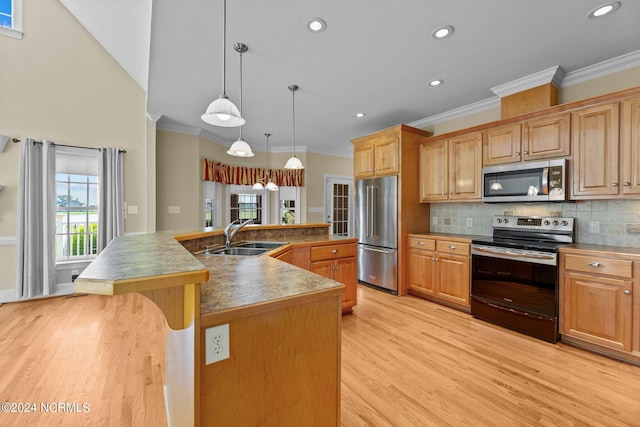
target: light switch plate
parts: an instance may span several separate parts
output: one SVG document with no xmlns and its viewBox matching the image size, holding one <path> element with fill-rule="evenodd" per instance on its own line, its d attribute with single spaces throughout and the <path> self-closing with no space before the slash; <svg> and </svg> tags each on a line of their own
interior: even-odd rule
<svg viewBox="0 0 640 427">
<path fill-rule="evenodd" d="M 138 206 L 134 205 L 129 205 L 128 208 L 128 214 L 138 214 Z"/>
</svg>

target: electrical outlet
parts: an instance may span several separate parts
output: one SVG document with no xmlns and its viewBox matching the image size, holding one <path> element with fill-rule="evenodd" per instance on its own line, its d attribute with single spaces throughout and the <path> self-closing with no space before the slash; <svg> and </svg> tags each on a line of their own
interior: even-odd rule
<svg viewBox="0 0 640 427">
<path fill-rule="evenodd" d="M 138 214 L 138 206 L 136 205 L 129 205 L 127 210 L 128 214 Z"/>
<path fill-rule="evenodd" d="M 466 218 L 466 227 L 473 227 L 473 219 L 471 218 Z"/>
<path fill-rule="evenodd" d="M 180 207 L 178 206 L 169 206 L 168 209 L 168 213 L 171 214 L 179 214 L 180 212 Z"/>
<path fill-rule="evenodd" d="M 432 219 L 432 225 L 436 225 L 438 224 L 438 220 L 437 216 L 433 216 Z"/>
<path fill-rule="evenodd" d="M 229 324 L 224 324 L 215 327 L 207 328 L 205 332 L 205 357 L 207 365 L 230 358 L 229 337 Z"/>
<path fill-rule="evenodd" d="M 597 221 L 592 221 L 590 222 L 589 223 L 589 233 L 596 234 L 600 233 L 600 223 Z"/>
</svg>

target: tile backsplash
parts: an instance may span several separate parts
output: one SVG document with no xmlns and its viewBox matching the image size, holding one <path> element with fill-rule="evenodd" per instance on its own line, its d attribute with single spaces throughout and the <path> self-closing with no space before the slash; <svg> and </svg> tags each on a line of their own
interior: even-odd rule
<svg viewBox="0 0 640 427">
<path fill-rule="evenodd" d="M 604 200 L 600 201 L 584 201 L 560 203 L 513 203 L 497 204 L 475 203 L 432 203 L 430 207 L 431 224 L 430 228 L 432 232 L 463 234 L 472 234 L 490 236 L 492 232 L 492 219 L 494 215 L 560 216 L 576 218 L 576 242 L 583 243 L 635 247 L 640 247 L 640 200 Z M 467 226 L 470 221 L 472 226 Z"/>
</svg>

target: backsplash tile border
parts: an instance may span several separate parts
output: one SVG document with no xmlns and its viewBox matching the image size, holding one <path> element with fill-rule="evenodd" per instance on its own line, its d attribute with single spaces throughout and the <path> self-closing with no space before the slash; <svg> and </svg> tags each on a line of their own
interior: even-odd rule
<svg viewBox="0 0 640 427">
<path fill-rule="evenodd" d="M 633 247 L 640 247 L 640 200 L 619 200 L 603 200 L 554 203 L 502 203 L 498 204 L 480 203 L 431 203 L 430 208 L 430 228 L 432 232 L 462 234 L 470 234 L 490 236 L 492 232 L 492 219 L 494 215 L 501 215 L 505 214 L 535 216 L 559 216 L 576 218 L 576 242 L 581 243 Z M 599 233 L 589 233 L 590 223 L 598 223 L 593 226 L 599 229 Z M 467 228 L 467 218 L 472 218 L 473 226 Z M 434 217 L 438 219 L 434 225 Z"/>
</svg>

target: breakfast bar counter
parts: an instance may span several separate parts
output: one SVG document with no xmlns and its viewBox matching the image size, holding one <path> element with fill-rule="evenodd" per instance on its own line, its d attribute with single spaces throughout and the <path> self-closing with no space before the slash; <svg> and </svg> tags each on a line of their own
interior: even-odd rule
<svg viewBox="0 0 640 427">
<path fill-rule="evenodd" d="M 110 295 L 138 292 L 152 300 L 162 311 L 171 329 L 166 335 L 166 368 L 165 397 L 170 425 L 257 425 L 267 420 L 277 426 L 295 421 L 301 424 L 339 425 L 340 403 L 340 349 L 341 297 L 344 285 L 268 256 L 223 256 L 194 254 L 193 242 L 220 238 L 221 230 L 207 231 L 197 233 L 161 233 L 122 236 L 113 240 L 74 283 L 76 292 Z M 319 224 L 326 233 L 314 235 L 309 225 L 300 226 L 301 236 L 279 239 L 290 243 L 331 241 L 324 224 Z M 228 342 L 207 342 L 207 330 L 228 325 Z M 207 362 L 213 352 L 217 354 L 222 347 L 229 355 L 215 362 Z M 266 226 L 264 231 L 267 239 L 281 227 Z M 295 232 L 296 226 L 286 226 L 285 232 Z M 261 227 L 251 227 L 254 239 Z"/>
</svg>

